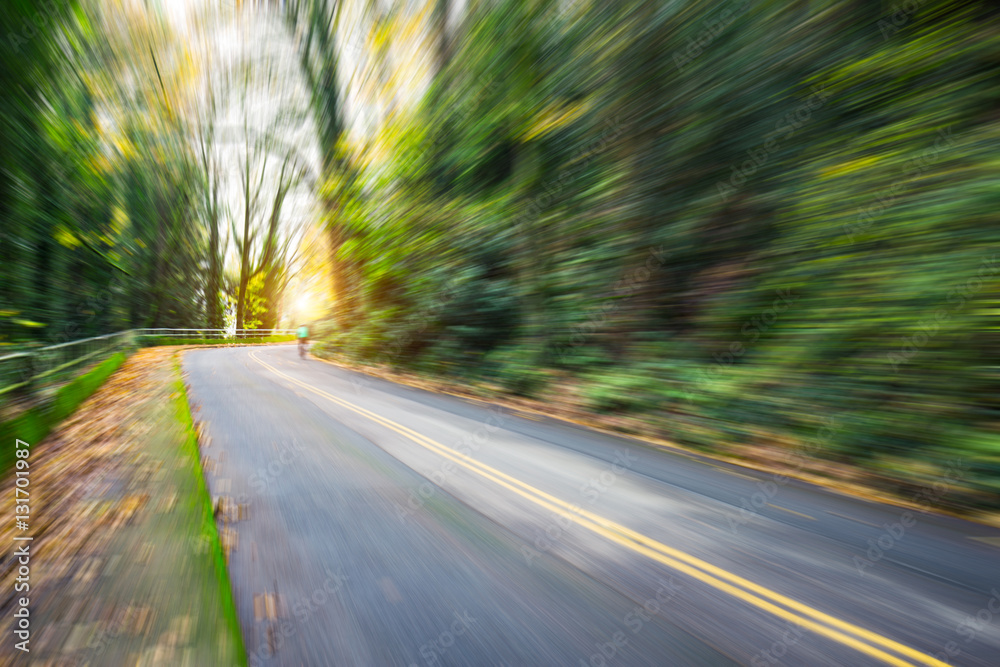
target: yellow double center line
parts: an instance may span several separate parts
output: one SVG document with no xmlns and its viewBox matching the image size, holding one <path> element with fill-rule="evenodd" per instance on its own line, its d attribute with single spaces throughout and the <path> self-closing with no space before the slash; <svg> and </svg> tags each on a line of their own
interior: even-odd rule
<svg viewBox="0 0 1000 667">
<path fill-rule="evenodd" d="M 250 356 L 273 373 L 336 404 L 371 420 L 542 507 L 614 542 L 767 612 L 889 664 L 898 666 L 927 665 L 947 667 L 947 663 L 873 632 L 834 617 L 632 530 L 620 524 L 566 502 L 408 428 L 290 376 L 258 358 L 255 351 Z"/>
</svg>

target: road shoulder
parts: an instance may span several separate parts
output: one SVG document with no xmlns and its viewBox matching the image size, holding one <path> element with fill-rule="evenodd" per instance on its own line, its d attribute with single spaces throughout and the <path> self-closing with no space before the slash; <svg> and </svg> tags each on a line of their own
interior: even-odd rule
<svg viewBox="0 0 1000 667">
<path fill-rule="evenodd" d="M 737 451 L 708 451 L 691 447 L 666 439 L 639 415 L 601 414 L 588 410 L 561 397 L 552 396 L 536 399 L 512 395 L 493 386 L 452 382 L 445 378 L 350 361 L 335 355 L 309 353 L 312 358 L 339 368 L 416 389 L 443 394 L 478 403 L 484 407 L 499 406 L 512 411 L 515 415 L 532 419 L 544 417 L 620 438 L 624 437 L 644 446 L 708 463 L 715 462 L 727 464 L 772 477 L 791 478 L 814 485 L 847 497 L 913 510 L 926 511 L 1000 529 L 1000 514 L 982 511 L 962 511 L 962 507 L 951 507 L 940 504 L 928 507 L 926 503 L 914 501 L 914 493 L 894 493 L 869 472 L 849 465 L 805 456 L 796 452 L 757 451 L 746 446 Z"/>
<path fill-rule="evenodd" d="M 31 448 L 31 562 L 30 601 L 32 662 L 159 665 L 245 665 L 245 658 L 185 395 L 173 350 L 156 348 L 137 351 L 97 392 L 47 438 Z M 16 561 L 8 557 L 3 574 L 5 599 L 15 596 Z M 13 478 L 3 481 L 2 503 L 5 516 L 14 517 Z M 12 520 L 0 529 L 0 541 L 14 545 Z M 4 637 L 13 637 L 12 615 L 2 620 Z M 14 664 L 16 651 L 3 649 L 3 664 Z"/>
</svg>

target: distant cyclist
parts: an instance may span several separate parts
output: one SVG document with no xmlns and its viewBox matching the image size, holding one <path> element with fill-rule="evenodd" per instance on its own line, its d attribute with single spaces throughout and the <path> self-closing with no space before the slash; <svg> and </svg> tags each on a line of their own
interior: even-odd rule
<svg viewBox="0 0 1000 667">
<path fill-rule="evenodd" d="M 307 326 L 303 325 L 298 328 L 297 332 L 298 346 L 300 357 L 304 358 L 306 353 L 307 347 L 308 330 Z"/>
</svg>

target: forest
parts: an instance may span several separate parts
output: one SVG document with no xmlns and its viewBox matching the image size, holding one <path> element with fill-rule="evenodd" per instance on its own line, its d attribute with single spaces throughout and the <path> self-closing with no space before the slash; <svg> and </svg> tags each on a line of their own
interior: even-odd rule
<svg viewBox="0 0 1000 667">
<path fill-rule="evenodd" d="M 597 2 L 590 0 L 432 0 L 412 3 L 322 0 L 208 3 L 183 24 L 130 0 L 6 0 L 0 12 L 0 124 L 0 345 L 14 349 L 141 327 L 266 329 L 310 324 L 314 354 L 632 419 L 628 427 L 698 449 L 785 460 L 800 455 L 857 467 L 905 489 L 957 469 L 948 503 L 1000 508 L 1000 224 L 1000 14 L 992 2 L 878 1 Z M 204 34 L 219 22 L 238 37 L 212 42 Z M 233 44 L 270 45 L 274 53 L 247 55 Z"/>
</svg>

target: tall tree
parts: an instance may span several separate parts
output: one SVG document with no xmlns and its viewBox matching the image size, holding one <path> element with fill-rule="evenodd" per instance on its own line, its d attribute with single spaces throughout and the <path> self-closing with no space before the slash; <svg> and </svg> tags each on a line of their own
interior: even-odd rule
<svg viewBox="0 0 1000 667">
<path fill-rule="evenodd" d="M 323 179 L 331 183 L 339 183 L 345 174 L 341 142 L 344 129 L 343 104 L 339 81 L 338 65 L 340 60 L 336 34 L 341 5 L 338 0 L 291 0 L 285 4 L 285 17 L 291 33 L 295 36 L 300 65 L 310 96 L 314 120 L 317 129 Z M 323 190 L 323 205 L 328 233 L 332 267 L 331 277 L 338 321 L 341 326 L 349 326 L 356 288 L 351 262 L 343 257 L 341 250 L 350 237 L 349 226 L 345 223 L 339 194 L 340 188 L 336 186 Z"/>
</svg>

